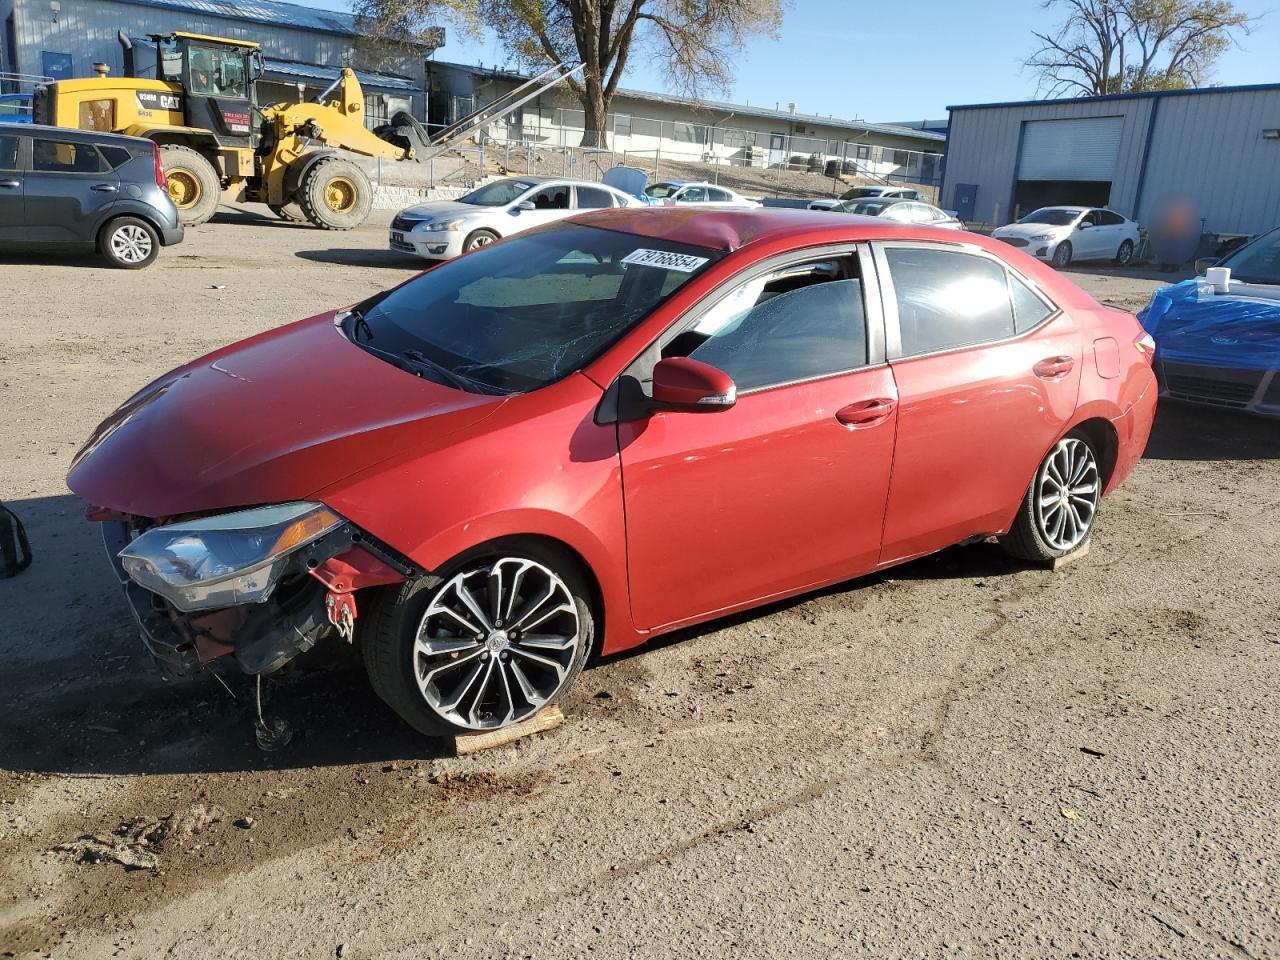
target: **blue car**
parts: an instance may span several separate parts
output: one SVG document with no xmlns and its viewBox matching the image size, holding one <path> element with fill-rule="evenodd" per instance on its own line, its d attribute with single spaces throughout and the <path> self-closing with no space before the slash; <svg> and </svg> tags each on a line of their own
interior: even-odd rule
<svg viewBox="0 0 1280 960">
<path fill-rule="evenodd" d="M 1280 227 L 1252 240 L 1206 270 L 1208 275 L 1157 290 L 1150 305 L 1137 315 L 1156 343 L 1156 369 L 1163 397 L 1280 417 Z"/>
<path fill-rule="evenodd" d="M 0 94 L 0 123 L 18 123 L 29 124 L 33 122 L 33 96 L 29 94 L 14 93 L 10 94 Z"/>
</svg>

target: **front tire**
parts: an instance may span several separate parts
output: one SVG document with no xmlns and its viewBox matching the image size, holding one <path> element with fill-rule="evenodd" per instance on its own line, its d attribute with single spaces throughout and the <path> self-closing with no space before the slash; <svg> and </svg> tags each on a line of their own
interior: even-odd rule
<svg viewBox="0 0 1280 960">
<path fill-rule="evenodd" d="M 296 199 L 307 220 L 321 229 L 343 231 L 360 226 L 367 218 L 372 207 L 373 189 L 368 177 L 358 165 L 340 157 L 330 157 L 318 161 L 306 172 L 296 194 Z"/>
<path fill-rule="evenodd" d="M 148 222 L 135 217 L 119 217 L 105 225 L 99 234 L 98 245 L 100 253 L 112 266 L 122 269 L 140 269 L 149 265 L 156 259 L 161 245 L 158 233 Z"/>
<path fill-rule="evenodd" d="M 177 210 L 182 224 L 190 226 L 201 224 L 209 220 L 216 210 L 221 190 L 219 175 L 211 163 L 202 155 L 190 147 L 171 144 L 159 147 L 163 168 L 165 172 L 167 191 Z"/>
<path fill-rule="evenodd" d="M 595 622 L 587 588 L 574 563 L 561 553 L 535 542 L 514 540 L 465 555 L 436 574 L 410 581 L 377 597 L 360 640 L 366 666 L 374 690 L 413 728 L 429 736 L 453 736 L 468 732 L 498 729 L 528 719 L 563 695 L 580 673 L 594 645 Z"/>
<path fill-rule="evenodd" d="M 1102 478 L 1096 453 L 1085 433 L 1075 430 L 1054 445 L 1040 465 L 1025 496 L 1013 529 L 999 541 L 1006 551 L 1016 557 L 1038 563 L 1046 563 L 1069 554 L 1086 543 L 1092 531 L 1101 496 Z"/>
<path fill-rule="evenodd" d="M 1120 266 L 1127 266 L 1132 260 L 1134 249 L 1133 241 L 1125 239 L 1120 246 L 1115 257 L 1115 263 Z"/>
<path fill-rule="evenodd" d="M 1059 269 L 1064 269 L 1070 265 L 1072 261 L 1072 244 L 1068 241 L 1062 241 L 1054 251 L 1052 258 L 1052 262 L 1055 267 Z"/>
<path fill-rule="evenodd" d="M 488 245 L 500 239 L 499 234 L 487 229 L 479 229 L 468 235 L 463 244 L 463 252 L 466 253 L 479 247 Z"/>
</svg>

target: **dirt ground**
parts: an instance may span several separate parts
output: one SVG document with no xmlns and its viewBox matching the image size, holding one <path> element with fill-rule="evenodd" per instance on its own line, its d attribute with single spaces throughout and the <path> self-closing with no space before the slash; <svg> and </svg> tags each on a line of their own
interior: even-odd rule
<svg viewBox="0 0 1280 960">
<path fill-rule="evenodd" d="M 170 687 L 156 677 L 138 643 L 94 531 L 62 483 L 72 454 L 101 418 L 154 375 L 207 349 L 394 284 L 415 266 L 383 251 L 385 224 L 338 235 L 242 215 L 201 228 L 142 273 L 101 270 L 94 261 L 0 259 L 0 496 L 27 520 L 38 558 L 27 574 L 0 584 L 0 955 L 129 958 L 710 957 L 1279 957 L 1280 661 L 1280 428 L 1276 423 L 1172 406 L 1162 409 L 1146 459 L 1103 510 L 1090 555 L 1056 573 L 1015 565 L 989 544 L 958 548 L 888 573 L 681 635 L 587 671 L 566 704 L 566 725 L 519 744 L 461 759 L 415 736 L 375 699 L 348 650 L 318 651 L 268 687 L 270 709 L 298 731 L 288 749 L 265 755 L 253 744 L 250 689 L 241 677 Z M 1075 279 L 1104 298 L 1140 305 L 1158 280 L 1079 273 Z"/>
</svg>

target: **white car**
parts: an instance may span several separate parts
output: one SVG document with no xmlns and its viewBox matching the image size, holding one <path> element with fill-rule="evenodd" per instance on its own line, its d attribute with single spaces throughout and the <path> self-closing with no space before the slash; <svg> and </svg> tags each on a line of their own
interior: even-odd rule
<svg viewBox="0 0 1280 960">
<path fill-rule="evenodd" d="M 909 224 L 926 225 L 945 229 L 964 230 L 964 225 L 958 218 L 930 204 L 919 201 L 895 198 L 877 198 L 847 200 L 840 204 L 838 211 L 859 215 L 879 217 L 883 220 Z"/>
<path fill-rule="evenodd" d="M 992 236 L 1041 260 L 1050 262 L 1058 268 L 1064 268 L 1076 260 L 1111 260 L 1123 267 L 1131 262 L 1140 242 L 1139 225 L 1115 212 L 1101 208 L 1078 206 L 1042 207 L 1014 223 L 994 229 Z"/>
<path fill-rule="evenodd" d="M 684 183 L 660 200 L 663 205 L 686 206 L 694 206 L 712 208 L 755 208 L 763 205 L 757 201 L 746 198 L 730 189 L 710 183 Z"/>
<path fill-rule="evenodd" d="M 829 199 L 815 200 L 809 203 L 808 209 L 815 210 L 837 210 L 843 202 L 869 198 L 887 198 L 904 199 L 916 201 L 924 201 L 925 197 L 920 191 L 913 189 L 888 186 L 858 186 L 847 190 L 837 198 Z"/>
<path fill-rule="evenodd" d="M 436 201 L 413 206 L 401 211 L 390 223 L 389 246 L 393 250 L 433 260 L 446 260 L 510 235 L 589 210 L 643 205 L 637 200 L 611 187 L 587 181 L 528 176 L 502 179 L 483 185 L 455 201 Z"/>
</svg>

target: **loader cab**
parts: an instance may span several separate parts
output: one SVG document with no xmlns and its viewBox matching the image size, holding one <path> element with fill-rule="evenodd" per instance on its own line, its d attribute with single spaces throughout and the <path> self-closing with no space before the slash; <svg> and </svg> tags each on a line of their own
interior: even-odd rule
<svg viewBox="0 0 1280 960">
<path fill-rule="evenodd" d="M 219 144 L 225 147 L 252 147 L 256 141 L 258 118 L 255 89 L 256 81 L 262 72 L 262 62 L 258 44 L 248 41 L 240 41 L 179 32 L 148 37 L 156 46 L 156 78 L 182 87 L 182 110 L 187 126 L 212 131 Z"/>
</svg>

